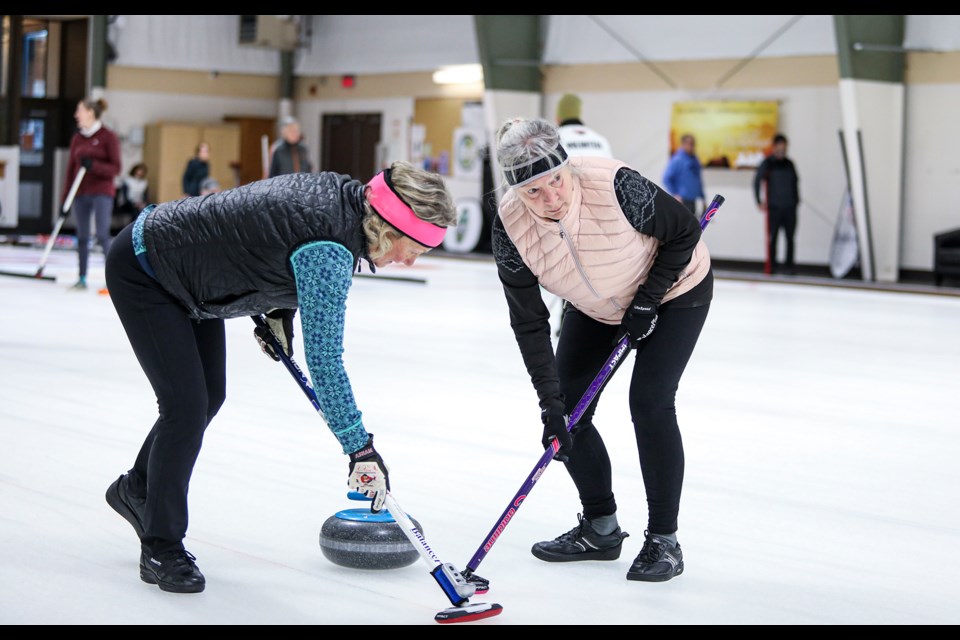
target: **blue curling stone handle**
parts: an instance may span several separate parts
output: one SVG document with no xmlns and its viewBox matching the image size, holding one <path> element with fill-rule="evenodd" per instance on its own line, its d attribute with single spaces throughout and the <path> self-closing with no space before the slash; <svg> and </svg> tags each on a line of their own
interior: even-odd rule
<svg viewBox="0 0 960 640">
<path fill-rule="evenodd" d="M 388 510 L 384 509 L 378 513 L 374 513 L 368 509 L 348 509 L 339 511 L 335 515 L 335 517 L 342 520 L 379 523 L 391 523 L 396 521 Z"/>
<path fill-rule="evenodd" d="M 372 502 L 372 498 L 367 497 L 361 493 L 354 491 L 349 491 L 347 495 L 348 499 L 358 501 L 365 501 Z"/>
</svg>

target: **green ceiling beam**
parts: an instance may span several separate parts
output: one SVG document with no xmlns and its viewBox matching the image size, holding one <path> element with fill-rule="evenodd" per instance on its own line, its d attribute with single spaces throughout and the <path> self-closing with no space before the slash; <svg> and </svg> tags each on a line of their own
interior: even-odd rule
<svg viewBox="0 0 960 640">
<path fill-rule="evenodd" d="M 546 17 L 538 15 L 475 15 L 474 20 L 480 59 L 483 68 L 485 88 L 489 90 L 500 90 L 542 92 L 542 76 L 540 66 L 542 58 L 542 36 L 544 32 L 542 21 Z"/>
<path fill-rule="evenodd" d="M 896 83 L 903 83 L 905 72 L 905 53 L 903 46 L 905 27 L 905 15 L 834 15 L 834 21 L 841 78 Z"/>
</svg>

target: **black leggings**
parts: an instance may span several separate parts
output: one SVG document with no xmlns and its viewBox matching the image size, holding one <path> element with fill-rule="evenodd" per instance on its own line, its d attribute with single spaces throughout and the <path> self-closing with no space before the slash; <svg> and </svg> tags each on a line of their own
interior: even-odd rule
<svg viewBox="0 0 960 640">
<path fill-rule="evenodd" d="M 785 258 L 783 264 L 789 268 L 795 267 L 794 258 L 794 239 L 797 221 L 797 207 L 780 207 L 770 206 L 768 210 L 769 214 L 769 245 L 768 249 L 771 265 L 777 265 L 777 250 L 778 240 L 781 230 L 783 233 L 786 247 L 785 252 Z"/>
<path fill-rule="evenodd" d="M 681 376 L 694 349 L 708 313 L 709 305 L 690 308 L 675 308 L 668 304 L 660 309 L 656 330 L 637 348 L 629 395 L 629 401 L 648 504 L 648 531 L 666 534 L 676 532 L 684 470 L 684 452 L 675 409 L 675 398 Z M 568 413 L 573 410 L 613 350 L 619 327 L 597 322 L 568 305 L 563 320 L 557 351 L 558 374 Z M 566 466 L 579 492 L 584 516 L 588 518 L 614 514 L 617 508 L 612 488 L 611 463 L 603 441 L 592 420 L 601 391 L 579 421 L 573 446 Z"/>
<path fill-rule="evenodd" d="M 143 547 L 153 554 L 182 547 L 188 524 L 187 495 L 190 478 L 201 447 L 204 431 L 223 403 L 225 396 L 225 333 L 223 320 L 191 320 L 185 308 L 142 269 L 134 254 L 131 233 L 132 225 L 128 225 L 114 240 L 106 259 L 106 279 L 111 298 L 137 358 L 157 397 L 159 417 L 148 434 L 130 473 L 132 491 L 146 495 Z"/>
</svg>

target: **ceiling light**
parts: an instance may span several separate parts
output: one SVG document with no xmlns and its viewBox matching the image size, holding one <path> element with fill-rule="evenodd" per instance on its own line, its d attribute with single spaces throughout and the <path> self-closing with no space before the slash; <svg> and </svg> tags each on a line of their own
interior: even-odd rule
<svg viewBox="0 0 960 640">
<path fill-rule="evenodd" d="M 434 83 L 441 84 L 469 84 L 483 82 L 483 70 L 481 64 L 468 64 L 466 65 L 456 65 L 443 67 L 434 72 L 432 77 Z"/>
</svg>

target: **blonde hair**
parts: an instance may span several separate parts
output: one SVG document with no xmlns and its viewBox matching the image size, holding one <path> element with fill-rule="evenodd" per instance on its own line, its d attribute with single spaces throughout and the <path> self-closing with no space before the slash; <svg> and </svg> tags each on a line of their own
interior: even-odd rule
<svg viewBox="0 0 960 640">
<path fill-rule="evenodd" d="M 403 201 L 409 205 L 418 218 L 441 227 L 450 227 L 456 225 L 456 212 L 453 200 L 440 175 L 420 169 L 407 162 L 397 161 L 390 166 L 390 179 L 394 188 Z M 403 235 L 382 218 L 365 199 L 364 204 L 365 214 L 362 225 L 370 248 L 370 259 L 377 259 L 390 251 L 394 242 Z"/>
</svg>

